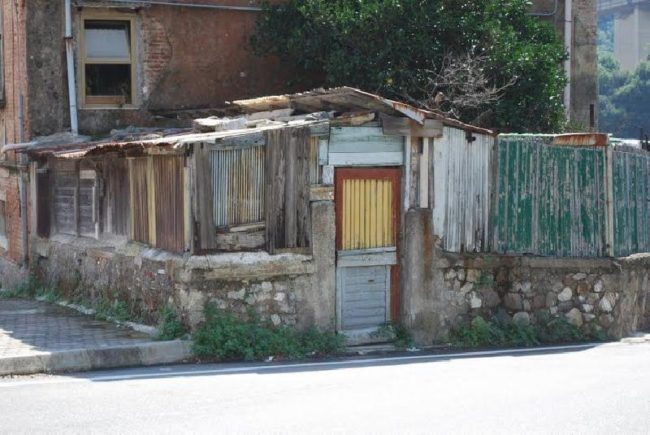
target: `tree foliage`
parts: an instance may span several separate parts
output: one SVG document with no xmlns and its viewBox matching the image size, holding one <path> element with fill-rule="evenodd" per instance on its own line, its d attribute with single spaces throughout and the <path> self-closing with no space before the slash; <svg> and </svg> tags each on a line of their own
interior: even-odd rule
<svg viewBox="0 0 650 435">
<path fill-rule="evenodd" d="M 426 101 L 431 97 L 426 91 L 433 71 L 440 71 L 445 57 L 461 58 L 469 53 L 487 61 L 483 62 L 489 88 L 500 89 L 512 82 L 497 100 L 462 109 L 458 115 L 463 121 L 474 122 L 504 130 L 535 131 L 553 131 L 561 128 L 564 118 L 561 96 L 566 82 L 561 63 L 566 54 L 562 43 L 551 26 L 528 14 L 529 2 L 524 0 L 289 0 L 279 5 L 266 4 L 257 24 L 257 31 L 251 42 L 256 52 L 280 55 L 304 71 L 304 77 L 309 77 L 326 86 L 350 85 L 395 98 Z"/>
<path fill-rule="evenodd" d="M 616 136 L 630 138 L 638 138 L 642 128 L 648 135 L 650 132 L 650 61 L 644 62 L 633 72 L 629 73 L 621 70 L 618 62 L 610 52 L 600 52 L 599 57 L 600 128 L 603 131 L 611 132 Z"/>
</svg>

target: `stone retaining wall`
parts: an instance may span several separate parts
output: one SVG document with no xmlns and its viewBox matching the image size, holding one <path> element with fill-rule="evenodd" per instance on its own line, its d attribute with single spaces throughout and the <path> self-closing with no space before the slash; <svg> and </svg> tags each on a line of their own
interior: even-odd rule
<svg viewBox="0 0 650 435">
<path fill-rule="evenodd" d="M 473 254 L 462 255 L 445 253 L 436 246 L 436 241 L 421 236 L 427 229 L 430 213 L 414 211 L 407 215 L 406 251 L 404 269 L 408 273 L 403 277 L 404 297 L 404 321 L 415 333 L 417 341 L 424 343 L 444 340 L 453 328 L 478 316 L 488 319 L 495 317 L 508 321 L 515 320 L 525 323 L 534 323 L 544 316 L 565 316 L 570 322 L 586 331 L 603 331 L 613 338 L 619 338 L 649 326 L 647 322 L 650 286 L 650 255 L 640 255 L 623 259 L 583 259 Z"/>
</svg>

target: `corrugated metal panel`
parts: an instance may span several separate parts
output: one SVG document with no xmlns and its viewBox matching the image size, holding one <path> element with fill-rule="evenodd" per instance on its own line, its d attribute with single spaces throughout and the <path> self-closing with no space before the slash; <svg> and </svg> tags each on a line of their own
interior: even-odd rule
<svg viewBox="0 0 650 435">
<path fill-rule="evenodd" d="M 389 318 L 388 303 L 390 284 L 389 266 L 373 266 L 367 267 L 339 268 L 337 272 L 341 293 L 341 330 L 346 331 L 351 331 L 378 327 L 386 323 Z"/>
<path fill-rule="evenodd" d="M 404 161 L 404 139 L 399 136 L 386 136 L 380 127 L 334 127 L 331 131 L 329 146 L 329 165 L 338 166 L 401 166 Z"/>
<path fill-rule="evenodd" d="M 252 147 L 240 149 L 222 149 L 210 151 L 211 169 L 213 177 L 214 211 L 214 219 L 216 227 L 224 227 L 264 221 L 264 199 L 265 147 Z"/>
<path fill-rule="evenodd" d="M 341 234 L 343 250 L 356 250 L 395 246 L 395 235 L 393 229 L 393 188 L 391 180 L 365 179 L 345 179 L 343 187 L 343 226 Z"/>
<path fill-rule="evenodd" d="M 156 247 L 175 252 L 183 252 L 185 243 L 184 230 L 184 176 L 183 172 L 184 164 L 184 156 L 153 156 L 153 174 L 156 198 L 155 209 Z"/>
<path fill-rule="evenodd" d="M 130 195 L 132 239 L 142 243 L 149 243 L 149 228 L 148 197 L 147 174 L 147 158 L 137 158 L 129 161 Z"/>
<path fill-rule="evenodd" d="M 441 238 L 443 249 L 450 252 L 479 252 L 487 250 L 488 240 L 488 225 L 490 210 L 490 179 L 492 155 L 494 148 L 494 140 L 492 136 L 476 134 L 474 142 L 469 142 L 465 131 L 445 126 L 442 138 L 433 142 L 433 159 L 431 165 L 433 173 L 433 233 Z"/>
<path fill-rule="evenodd" d="M 606 148 L 583 148 L 550 146 L 545 139 L 528 136 L 509 136 L 500 138 L 498 148 L 497 204 L 495 208 L 495 235 L 494 248 L 500 253 L 526 253 L 539 255 L 584 257 L 601 256 L 606 253 L 606 195 L 605 170 Z"/>
<path fill-rule="evenodd" d="M 650 252 L 650 154 L 642 151 L 615 149 L 613 153 L 614 235 L 614 252 L 616 256 L 627 256 L 637 253 Z"/>
</svg>

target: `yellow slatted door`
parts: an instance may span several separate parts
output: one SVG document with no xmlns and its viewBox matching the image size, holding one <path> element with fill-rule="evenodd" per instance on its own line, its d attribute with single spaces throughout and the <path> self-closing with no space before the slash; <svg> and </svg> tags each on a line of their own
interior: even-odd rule
<svg viewBox="0 0 650 435">
<path fill-rule="evenodd" d="M 341 242 L 340 250 L 363 250 L 377 248 L 392 247 L 396 245 L 394 230 L 393 213 L 393 181 L 384 179 L 343 179 L 343 187 Z"/>
<path fill-rule="evenodd" d="M 348 336 L 363 337 L 362 340 L 372 340 L 373 334 L 368 332 L 390 320 L 399 321 L 399 276 L 398 247 L 400 188 L 400 168 L 337 168 L 335 176 L 336 202 L 337 256 L 337 327 Z"/>
</svg>

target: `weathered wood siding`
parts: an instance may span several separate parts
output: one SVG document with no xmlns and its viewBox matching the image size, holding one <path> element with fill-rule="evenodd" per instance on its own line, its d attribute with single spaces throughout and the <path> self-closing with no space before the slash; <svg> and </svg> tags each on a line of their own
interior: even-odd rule
<svg viewBox="0 0 650 435">
<path fill-rule="evenodd" d="M 541 138 L 514 135 L 500 137 L 498 147 L 498 166 L 494 248 L 498 253 L 521 253 L 554 256 L 591 257 L 607 255 L 606 189 L 605 173 L 606 167 L 606 148 L 551 146 Z"/>
<path fill-rule="evenodd" d="M 638 253 L 650 252 L 650 153 L 639 150 L 618 148 L 613 150 L 613 187 L 614 253 L 617 256 L 626 256 Z"/>
<path fill-rule="evenodd" d="M 131 239 L 146 244 L 150 243 L 149 226 L 149 212 L 148 207 L 149 201 L 148 197 L 147 168 L 148 165 L 147 158 L 137 158 L 129 160 L 130 197 L 131 211 L 131 226 L 132 230 Z"/>
<path fill-rule="evenodd" d="M 311 152 L 310 137 L 310 132 L 308 128 L 289 128 L 278 130 L 266 131 L 265 194 L 265 213 L 267 250 L 273 254 L 278 249 L 310 247 L 311 227 L 310 204 L 310 156 Z"/>
<path fill-rule="evenodd" d="M 265 148 L 260 146 L 245 148 L 233 148 L 215 149 L 210 152 L 213 191 L 214 195 L 213 200 L 214 224 L 218 227 L 229 227 L 246 224 L 262 222 L 264 218 L 264 176 Z"/>
<path fill-rule="evenodd" d="M 475 141 L 469 142 L 465 131 L 445 126 L 442 139 L 434 139 L 431 166 L 433 182 L 432 195 L 433 234 L 440 237 L 443 249 L 450 252 L 482 252 L 488 249 L 491 184 L 491 176 L 495 139 L 491 136 L 474 134 Z"/>
<path fill-rule="evenodd" d="M 104 179 L 103 231 L 107 233 L 124 236 L 129 235 L 129 221 L 131 208 L 129 202 L 130 191 L 129 182 L 129 173 L 127 160 L 123 158 L 109 158 L 105 159 L 102 163 Z"/>
<path fill-rule="evenodd" d="M 184 156 L 153 156 L 153 180 L 156 198 L 155 205 L 155 215 L 156 247 L 162 249 L 175 252 L 182 252 L 185 246 L 184 215 Z"/>
</svg>

